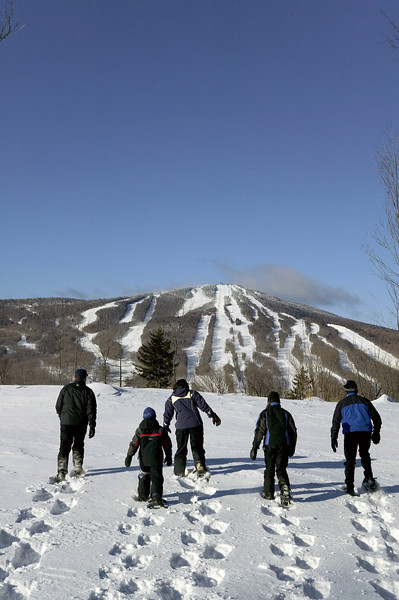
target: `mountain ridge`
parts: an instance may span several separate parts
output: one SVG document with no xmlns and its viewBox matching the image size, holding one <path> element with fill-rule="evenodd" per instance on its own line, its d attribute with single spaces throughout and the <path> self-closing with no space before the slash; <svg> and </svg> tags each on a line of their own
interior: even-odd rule
<svg viewBox="0 0 399 600">
<path fill-rule="evenodd" d="M 349 319 L 308 305 L 280 299 L 268 294 L 236 285 L 219 283 L 107 299 L 85 300 L 62 298 L 0 300 L 0 377 L 12 383 L 56 383 L 70 379 L 74 367 L 84 365 L 97 379 L 122 384 L 145 385 L 134 373 L 133 362 L 139 347 L 148 340 L 151 331 L 162 328 L 176 350 L 177 375 L 201 382 L 201 378 L 224 379 L 225 390 L 246 391 L 256 381 L 265 380 L 261 388 L 271 387 L 288 391 L 302 365 L 314 376 L 314 371 L 322 371 L 332 386 L 346 378 L 359 378 L 367 388 L 380 388 L 390 395 L 397 392 L 393 382 L 398 367 L 399 355 L 396 330 Z M 4 374 L 5 362 L 9 370 Z"/>
</svg>

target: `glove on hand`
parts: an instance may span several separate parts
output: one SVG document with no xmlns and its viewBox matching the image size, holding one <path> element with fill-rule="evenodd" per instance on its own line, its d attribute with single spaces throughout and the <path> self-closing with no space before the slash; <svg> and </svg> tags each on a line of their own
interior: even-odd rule
<svg viewBox="0 0 399 600">
<path fill-rule="evenodd" d="M 170 457 L 166 457 L 164 461 L 164 464 L 165 462 L 167 466 L 171 466 L 172 464 L 172 458 Z"/>
<path fill-rule="evenodd" d="M 128 469 L 130 466 L 132 461 L 132 457 L 130 456 L 126 456 L 125 461 L 125 465 Z"/>
<path fill-rule="evenodd" d="M 374 444 L 378 444 L 379 443 L 381 438 L 380 437 L 380 432 L 378 431 L 373 431 L 372 436 L 371 434 L 371 439 Z"/>
<path fill-rule="evenodd" d="M 90 427 L 89 432 L 89 438 L 91 438 L 95 436 L 95 429 L 94 427 Z"/>
<path fill-rule="evenodd" d="M 212 420 L 215 425 L 218 426 L 221 424 L 221 420 L 217 414 L 215 412 L 212 417 Z"/>
<path fill-rule="evenodd" d="M 256 460 L 257 454 L 257 449 L 253 447 L 250 452 L 250 457 L 252 460 Z"/>
<path fill-rule="evenodd" d="M 336 452 L 338 445 L 337 439 L 331 439 L 331 446 L 333 451 Z"/>
</svg>

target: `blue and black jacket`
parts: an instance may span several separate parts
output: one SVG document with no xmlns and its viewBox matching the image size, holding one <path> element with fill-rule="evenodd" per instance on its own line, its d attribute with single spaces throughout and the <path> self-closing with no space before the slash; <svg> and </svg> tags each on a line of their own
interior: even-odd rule
<svg viewBox="0 0 399 600">
<path fill-rule="evenodd" d="M 282 408 L 279 402 L 272 402 L 260 413 L 256 425 L 253 443 L 253 447 L 258 449 L 264 439 L 264 446 L 281 446 L 287 448 L 287 452 L 288 456 L 294 456 L 297 439 L 297 432 L 295 423 L 293 417 L 289 412 Z"/>
<path fill-rule="evenodd" d="M 349 433 L 358 432 L 369 432 L 371 435 L 371 431 L 380 432 L 382 422 L 380 416 L 370 400 L 359 395 L 355 392 L 351 392 L 338 402 L 333 415 L 331 431 L 331 439 L 337 440 L 341 421 L 342 423 L 342 431 L 344 435 Z"/>
</svg>

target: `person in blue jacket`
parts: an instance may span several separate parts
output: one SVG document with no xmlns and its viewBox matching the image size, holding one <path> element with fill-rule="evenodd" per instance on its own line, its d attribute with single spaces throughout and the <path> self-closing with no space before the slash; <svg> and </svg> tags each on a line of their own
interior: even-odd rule
<svg viewBox="0 0 399 600">
<path fill-rule="evenodd" d="M 339 401 L 333 414 L 331 432 L 331 449 L 336 452 L 338 445 L 338 435 L 341 422 L 344 436 L 345 476 L 346 492 L 351 495 L 357 495 L 354 485 L 354 480 L 357 451 L 359 451 L 362 466 L 364 470 L 364 476 L 363 485 L 369 489 L 376 489 L 376 484 L 371 465 L 371 460 L 369 451 L 371 443 L 378 444 L 380 440 L 380 433 L 382 422 L 380 415 L 370 400 L 359 395 L 356 382 L 350 379 L 343 385 L 348 394 Z"/>
<path fill-rule="evenodd" d="M 199 411 L 200 410 L 206 414 L 213 422 L 217 426 L 221 425 L 221 420 L 218 416 L 210 407 L 200 393 L 194 390 L 190 390 L 186 379 L 179 379 L 174 385 L 172 394 L 167 400 L 165 404 L 164 415 L 164 428 L 169 430 L 169 425 L 175 413 L 176 415 L 176 436 L 177 448 L 174 459 L 174 474 L 178 476 L 185 476 L 186 472 L 186 464 L 189 440 L 197 475 L 205 475 L 206 469 L 204 443 L 204 432 L 203 423 Z"/>
<path fill-rule="evenodd" d="M 262 496 L 266 499 L 274 500 L 275 476 L 276 474 L 281 495 L 287 502 L 291 500 L 291 490 L 287 469 L 289 458 L 294 455 L 297 441 L 297 429 L 292 415 L 280 406 L 280 395 L 275 391 L 271 391 L 268 396 L 267 406 L 260 414 L 257 421 L 250 456 L 251 460 L 256 460 L 258 450 L 263 441 L 264 458 L 266 467 L 264 473 L 264 489 Z"/>
</svg>

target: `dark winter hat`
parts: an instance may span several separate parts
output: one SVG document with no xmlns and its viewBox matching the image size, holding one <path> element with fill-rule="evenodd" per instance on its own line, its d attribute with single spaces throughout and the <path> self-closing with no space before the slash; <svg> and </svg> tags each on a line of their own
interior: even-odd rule
<svg viewBox="0 0 399 600">
<path fill-rule="evenodd" d="M 75 372 L 75 378 L 84 379 L 88 378 L 87 377 L 87 371 L 84 369 L 77 369 Z"/>
<path fill-rule="evenodd" d="M 173 390 L 176 390 L 178 387 L 189 388 L 188 382 L 184 379 L 180 379 L 176 381 L 176 382 L 173 386 Z"/>
<path fill-rule="evenodd" d="M 357 385 L 355 381 L 353 380 L 349 380 L 344 384 L 344 388 L 348 391 L 357 391 Z"/>
<path fill-rule="evenodd" d="M 148 407 L 144 410 L 143 415 L 143 419 L 155 419 L 156 417 L 156 413 L 154 409 L 150 407 Z"/>
<path fill-rule="evenodd" d="M 278 392 L 273 391 L 269 393 L 268 398 L 268 403 L 280 403 L 280 397 L 278 393 Z"/>
</svg>

